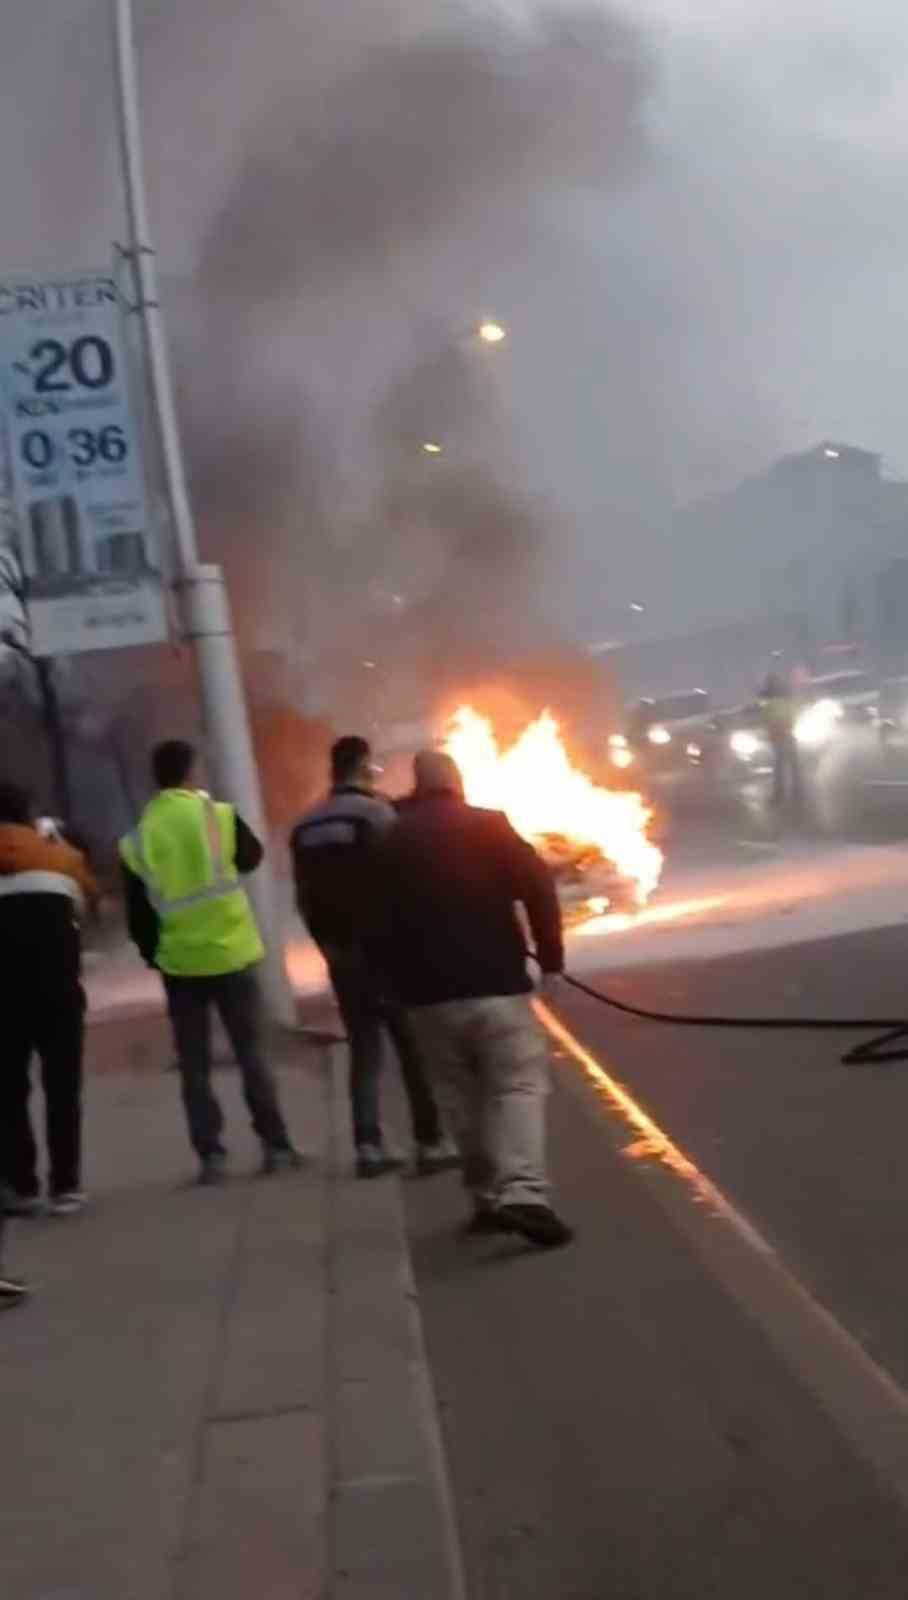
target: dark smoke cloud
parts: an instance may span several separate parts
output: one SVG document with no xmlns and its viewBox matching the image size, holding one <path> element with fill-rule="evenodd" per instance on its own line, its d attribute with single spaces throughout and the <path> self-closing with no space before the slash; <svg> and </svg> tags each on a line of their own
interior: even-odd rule
<svg viewBox="0 0 908 1600">
<path fill-rule="evenodd" d="M 255 645 L 289 641 L 303 659 L 371 640 L 397 581 L 418 608 L 460 581 L 459 531 L 447 508 L 472 477 L 524 526 L 536 606 L 592 640 L 610 632 L 603 615 L 661 571 L 672 600 L 673 504 L 760 470 L 775 456 L 833 435 L 882 451 L 904 471 L 904 393 L 908 381 L 902 88 L 908 63 L 908 17 L 897 0 L 768 0 L 759 7 L 692 0 L 615 0 L 615 7 L 449 0 L 261 0 L 138 0 L 150 186 L 205 555 L 229 558 L 246 637 Z M 95 264 L 122 226 L 112 132 L 106 0 L 9 0 L 4 9 L 4 231 L 8 268 Z M 462 380 L 448 351 L 486 310 L 507 322 L 514 335 L 496 366 Z M 419 489 L 418 435 L 445 432 L 443 469 Z M 323 698 L 339 674 L 322 672 Z"/>
<path fill-rule="evenodd" d="M 593 8 L 544 13 L 529 26 L 475 21 L 468 31 L 451 31 L 373 50 L 369 59 L 315 100 L 285 96 L 263 119 L 228 190 L 202 256 L 205 277 L 247 294 L 292 295 L 327 273 L 347 273 L 438 230 L 449 232 L 492 213 L 504 237 L 521 202 L 547 184 L 602 183 L 623 172 L 639 153 L 639 112 L 647 74 L 638 34 L 616 15 Z"/>
<path fill-rule="evenodd" d="M 193 450 L 203 523 L 237 567 L 248 557 L 251 527 L 265 531 L 243 593 L 243 613 L 260 633 L 263 621 L 307 637 L 331 675 L 327 696 L 357 710 L 357 661 L 380 652 L 385 682 L 408 672 L 429 691 L 438 661 L 475 664 L 523 649 L 527 633 L 552 629 L 540 600 L 546 517 L 526 489 L 488 364 L 478 363 L 463 311 L 432 311 L 458 294 L 457 279 L 476 279 L 545 238 L 548 226 L 538 209 L 542 193 L 581 184 L 606 193 L 639 166 L 646 148 L 640 121 L 649 70 L 639 36 L 627 22 L 606 9 L 556 9 L 519 24 L 462 17 L 459 26 L 375 47 L 320 94 L 279 94 L 251 135 L 203 245 L 200 274 L 209 291 L 198 350 L 215 403 L 194 407 L 203 424 Z M 338 340 L 330 358 L 335 383 L 334 416 L 351 419 L 356 462 L 335 461 L 327 435 L 312 423 L 321 376 L 301 362 L 295 375 L 262 387 L 253 430 L 249 425 L 257 364 L 264 378 L 275 337 L 270 320 L 293 316 L 303 355 L 318 348 L 315 305 Z M 371 605 L 376 586 L 401 596 L 396 628 L 382 631 Z M 428 473 L 420 444 L 429 435 L 444 440 L 445 460 Z M 344 324 L 366 330 L 366 348 L 344 350 Z M 399 352 L 387 348 L 388 329 L 403 328 Z M 343 507 L 350 488 L 358 502 L 353 525 Z M 378 349 L 368 349 L 368 323 L 379 331 Z"/>
</svg>

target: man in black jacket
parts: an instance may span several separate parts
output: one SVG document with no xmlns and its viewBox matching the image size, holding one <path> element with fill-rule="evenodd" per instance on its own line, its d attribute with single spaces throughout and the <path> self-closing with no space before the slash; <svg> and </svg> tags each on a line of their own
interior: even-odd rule
<svg viewBox="0 0 908 1600">
<path fill-rule="evenodd" d="M 358 1177 L 371 1179 L 400 1168 L 402 1161 L 385 1150 L 381 1128 L 379 1090 L 384 1030 L 390 1035 L 399 1059 L 411 1113 L 418 1171 L 426 1177 L 460 1163 L 453 1145 L 444 1138 L 437 1108 L 417 1048 L 401 1009 L 391 1003 L 382 986 L 370 948 L 370 935 L 375 912 L 373 875 L 374 843 L 396 825 L 396 812 L 391 803 L 376 793 L 375 774 L 369 743 L 356 735 L 338 739 L 331 752 L 332 786 L 330 794 L 299 821 L 290 841 L 299 912 L 325 959 L 350 1046 L 350 1087 Z"/>
<path fill-rule="evenodd" d="M 39 1159 L 29 1110 L 31 1057 L 40 1057 L 44 1096 L 49 1188 L 47 1206 L 53 1216 L 68 1217 L 83 1209 L 86 1197 L 81 1187 L 82 1065 L 85 1002 L 80 979 L 80 919 L 97 897 L 97 887 L 81 853 L 60 840 L 43 838 L 34 824 L 30 795 L 15 784 L 1 783 L 0 788 L 0 965 L 4 988 L 3 1044 L 0 1059 L 0 1196 L 6 1214 L 30 1216 L 43 1211 Z"/>
<path fill-rule="evenodd" d="M 473 1232 L 515 1231 L 542 1248 L 567 1244 L 573 1233 L 551 1208 L 545 1154 L 545 1106 L 549 1077 L 547 1039 L 531 1007 L 526 944 L 516 905 L 524 906 L 544 977 L 549 983 L 563 970 L 563 947 L 560 911 L 549 869 L 502 815 L 466 804 L 460 774 L 450 756 L 428 750 L 415 757 L 415 791 L 401 811 L 397 827 L 382 837 L 379 858 L 382 957 L 392 988 L 405 1007 L 425 1059 L 429 1061 L 460 1144 L 465 1182 L 474 1200 Z"/>
</svg>

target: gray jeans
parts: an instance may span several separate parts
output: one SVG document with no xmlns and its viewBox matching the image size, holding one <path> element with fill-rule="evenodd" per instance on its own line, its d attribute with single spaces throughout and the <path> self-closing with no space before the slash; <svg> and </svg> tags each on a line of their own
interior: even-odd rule
<svg viewBox="0 0 908 1600">
<path fill-rule="evenodd" d="M 478 1204 L 548 1204 L 549 1188 L 545 1154 L 546 1132 L 545 1109 L 549 1086 L 549 1053 L 547 1040 L 526 996 L 503 996 L 450 1002 L 412 1010 L 407 1014 L 445 1114 L 458 1142 L 463 1160 L 464 1182 Z"/>
</svg>

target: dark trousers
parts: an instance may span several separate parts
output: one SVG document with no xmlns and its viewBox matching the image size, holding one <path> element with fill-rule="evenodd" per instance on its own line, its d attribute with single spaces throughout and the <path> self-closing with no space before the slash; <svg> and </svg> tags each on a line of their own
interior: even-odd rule
<svg viewBox="0 0 908 1600">
<path fill-rule="evenodd" d="M 350 1087 L 355 1145 L 382 1144 L 379 1085 L 383 1059 L 383 1030 L 389 1034 L 399 1058 L 416 1143 L 433 1146 L 441 1137 L 440 1117 L 406 1014 L 384 996 L 380 982 L 360 953 L 332 951 L 328 963 L 330 976 L 348 1038 L 350 1051 Z"/>
<path fill-rule="evenodd" d="M 276 1083 L 265 1058 L 265 1019 L 258 983 L 254 968 L 220 976 L 201 978 L 163 976 L 175 1042 L 190 1139 L 200 1158 L 222 1153 L 223 1113 L 211 1086 L 211 1011 L 213 1006 L 221 1019 L 242 1074 L 243 1090 L 254 1130 L 265 1146 L 279 1150 L 289 1145 L 287 1130 L 279 1104 Z"/>
<path fill-rule="evenodd" d="M 781 807 L 787 805 L 794 813 L 800 812 L 803 807 L 803 783 L 799 748 L 793 734 L 781 733 L 772 736 L 771 741 L 773 753 L 773 785 L 772 798 L 774 806 Z"/>
<path fill-rule="evenodd" d="M 51 1195 L 78 1190 L 81 1179 L 82 1067 L 84 1024 L 84 994 L 77 985 L 68 994 L 9 995 L 8 1009 L 3 1021 L 3 1039 L 0 1051 L 0 1181 L 23 1198 L 35 1198 L 39 1193 L 38 1152 L 29 1111 L 31 1058 L 37 1053 L 40 1061 L 45 1104 L 45 1127 Z"/>
</svg>

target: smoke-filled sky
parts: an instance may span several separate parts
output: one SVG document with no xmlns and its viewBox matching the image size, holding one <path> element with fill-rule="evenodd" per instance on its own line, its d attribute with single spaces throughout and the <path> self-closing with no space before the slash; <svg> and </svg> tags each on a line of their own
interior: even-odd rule
<svg viewBox="0 0 908 1600">
<path fill-rule="evenodd" d="M 572 0 L 371 0 L 367 7 L 348 0 L 138 0 L 150 186 L 180 372 L 182 405 L 206 550 L 239 559 L 254 540 L 257 579 L 245 589 L 257 638 L 318 651 L 338 625 L 331 596 L 348 605 L 386 575 L 388 592 L 413 581 L 420 603 L 441 583 L 455 604 L 470 527 L 515 491 L 502 549 L 531 557 L 516 586 L 523 607 L 530 571 L 552 621 L 578 635 L 591 628 L 591 590 L 620 607 L 667 551 L 671 506 L 760 469 L 776 456 L 833 435 L 882 453 L 892 471 L 908 473 L 905 159 L 908 154 L 908 11 L 896 0 L 642 0 L 577 6 Z M 105 0 L 0 0 L 4 39 L 0 106 L 5 270 L 97 265 L 120 229 Z M 469 330 L 492 314 L 512 333 L 505 350 L 478 348 Z M 435 480 L 418 449 L 420 433 L 446 445 Z"/>
</svg>

